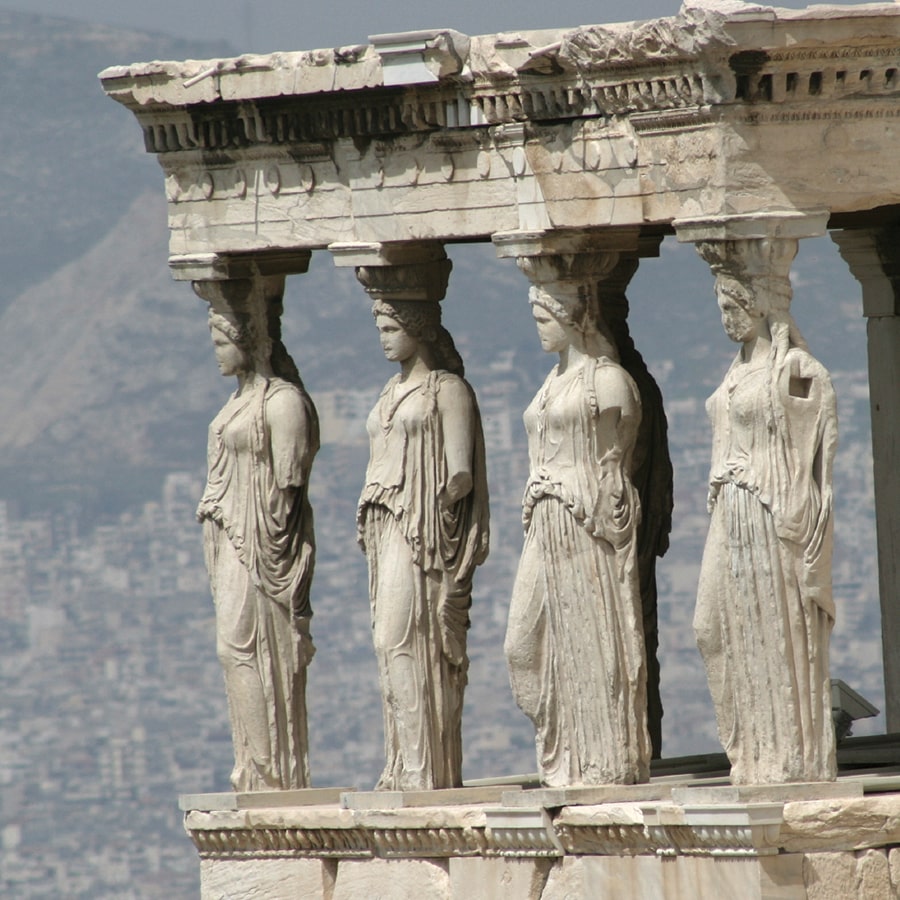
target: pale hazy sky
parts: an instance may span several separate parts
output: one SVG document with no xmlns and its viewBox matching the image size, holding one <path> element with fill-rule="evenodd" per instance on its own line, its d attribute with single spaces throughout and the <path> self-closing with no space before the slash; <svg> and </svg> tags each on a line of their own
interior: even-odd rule
<svg viewBox="0 0 900 900">
<path fill-rule="evenodd" d="M 73 0 L 0 0 L 0 8 L 42 13 L 174 34 L 187 38 L 226 40 L 239 52 L 310 49 L 366 42 L 371 34 L 448 26 L 471 35 L 507 30 L 562 27 L 650 18 L 676 14 L 681 0 L 630 0 L 624 3 L 605 0 L 528 0 L 509 4 L 500 0 L 345 0 Z M 779 6 L 795 8 L 807 6 L 805 0 L 781 0 Z"/>
</svg>

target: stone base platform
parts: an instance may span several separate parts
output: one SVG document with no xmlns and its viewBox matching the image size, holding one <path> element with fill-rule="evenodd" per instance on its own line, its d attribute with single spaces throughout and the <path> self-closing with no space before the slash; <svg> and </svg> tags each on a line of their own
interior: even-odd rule
<svg viewBox="0 0 900 900">
<path fill-rule="evenodd" d="M 323 802 L 320 795 L 286 805 L 235 804 L 227 795 L 191 795 L 184 823 L 200 854 L 203 900 L 300 900 L 426 900 L 654 900 L 660 898 L 703 900 L 847 900 L 851 898 L 900 898 L 900 800 L 895 775 L 872 775 L 858 775 L 829 784 L 753 788 L 675 783 L 617 787 L 521 790 L 492 787 L 440 791 L 440 805 L 426 805 L 422 794 L 390 794 L 380 809 L 375 793 L 342 794 L 338 802 Z"/>
</svg>

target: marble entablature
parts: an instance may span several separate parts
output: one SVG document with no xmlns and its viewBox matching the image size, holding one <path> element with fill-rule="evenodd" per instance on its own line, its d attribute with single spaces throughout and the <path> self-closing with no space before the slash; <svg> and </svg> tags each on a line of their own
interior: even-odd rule
<svg viewBox="0 0 900 900">
<path fill-rule="evenodd" d="M 828 209 L 834 216 L 899 201 L 900 174 L 886 148 L 896 115 L 900 56 L 900 9 L 893 3 L 787 10 L 728 2 L 683 8 L 677 16 L 650 22 L 471 37 L 446 30 L 379 36 L 366 46 L 208 61 L 158 62 L 107 69 L 101 76 L 106 93 L 134 111 L 166 174 L 173 262 L 199 254 L 323 248 L 336 243 L 480 239 L 504 231 L 641 226 L 668 230 L 674 220 Z"/>
</svg>

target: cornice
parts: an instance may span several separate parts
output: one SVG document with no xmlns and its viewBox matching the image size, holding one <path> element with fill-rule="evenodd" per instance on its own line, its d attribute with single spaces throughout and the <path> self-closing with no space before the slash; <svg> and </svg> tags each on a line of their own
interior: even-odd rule
<svg viewBox="0 0 900 900">
<path fill-rule="evenodd" d="M 370 45 L 196 62 L 156 62 L 106 69 L 100 76 L 105 92 L 134 111 L 143 124 L 148 151 L 161 154 L 192 149 L 212 150 L 241 149 L 261 144 L 313 143 L 471 128 L 486 125 L 631 115 L 726 105 L 854 95 L 877 96 L 896 94 L 900 47 L 900 17 L 895 4 L 876 4 L 850 11 L 837 7 L 817 7 L 802 14 L 726 1 L 701 7 L 684 6 L 678 15 L 644 22 L 588 26 L 565 30 L 470 37 L 449 30 L 376 36 Z"/>
<path fill-rule="evenodd" d="M 900 44 L 893 42 L 843 48 L 826 47 L 736 52 L 727 60 L 654 60 L 644 66 L 602 68 L 591 74 L 484 78 L 469 84 L 369 88 L 347 92 L 173 106 L 155 105 L 138 109 L 147 151 L 161 155 L 179 152 L 247 152 L 260 147 L 289 146 L 306 158 L 322 158 L 335 140 L 392 140 L 405 135 L 431 135 L 451 143 L 484 126 L 520 124 L 546 125 L 579 119 L 629 117 L 638 132 L 694 128 L 715 120 L 718 110 L 744 122 L 786 122 L 824 119 L 893 118 L 898 114 L 894 101 L 900 93 Z"/>
<path fill-rule="evenodd" d="M 554 816 L 545 808 L 460 808 L 457 822 L 451 816 L 440 823 L 404 822 L 400 813 L 393 822 L 382 816 L 376 821 L 322 827 L 288 824 L 276 814 L 267 820 L 264 809 L 258 811 L 252 824 L 244 818 L 231 826 L 220 816 L 212 824 L 196 813 L 187 813 L 185 826 L 200 855 L 204 859 L 293 858 L 435 858 L 482 857 L 543 858 L 571 855 L 626 855 L 747 857 L 777 854 L 783 803 L 741 804 L 690 808 L 625 804 L 615 809 L 607 807 L 564 807 Z M 600 811 L 605 813 L 602 825 L 591 819 Z"/>
</svg>

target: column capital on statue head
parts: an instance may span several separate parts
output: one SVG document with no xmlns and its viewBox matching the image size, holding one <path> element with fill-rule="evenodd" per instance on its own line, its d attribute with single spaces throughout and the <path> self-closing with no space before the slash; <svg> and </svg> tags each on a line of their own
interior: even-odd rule
<svg viewBox="0 0 900 900">
<path fill-rule="evenodd" d="M 513 258 L 618 252 L 637 252 L 640 244 L 639 229 L 635 227 L 609 227 L 611 228 L 559 229 L 536 231 L 520 231 L 498 232 L 491 236 L 498 258 Z"/>
<path fill-rule="evenodd" d="M 359 281 L 373 300 L 441 301 L 445 296 L 452 264 L 441 242 L 433 241 L 382 243 L 335 243 L 328 246 L 338 267 L 354 267 Z"/>
<path fill-rule="evenodd" d="M 693 242 L 698 253 L 710 267 L 716 278 L 716 291 L 719 296 L 736 293 L 751 299 L 754 306 L 761 310 L 789 310 L 792 294 L 790 267 L 797 253 L 799 238 L 825 235 L 829 214 L 827 210 L 787 210 L 745 215 L 717 216 L 693 219 L 676 219 L 673 223 L 679 241 Z"/>
<path fill-rule="evenodd" d="M 560 229 L 537 231 L 517 231 L 496 233 L 491 237 L 499 258 L 515 258 L 519 267 L 534 285 L 560 295 L 560 299 L 573 291 L 578 295 L 587 283 L 593 293 L 598 282 L 609 276 L 624 256 L 637 260 L 642 245 L 638 227 L 622 228 Z M 645 243 L 645 248 L 652 252 L 650 245 Z M 658 239 L 654 248 L 658 251 Z"/>
<path fill-rule="evenodd" d="M 398 241 L 396 242 L 336 242 L 328 246 L 337 267 L 382 266 L 416 265 L 445 260 L 447 258 L 442 241 Z"/>
<path fill-rule="evenodd" d="M 674 219 L 672 223 L 679 241 L 684 242 L 794 239 L 824 236 L 830 212 L 824 209 L 809 210 L 785 210 L 756 213 Z"/>
<path fill-rule="evenodd" d="M 237 280 L 307 273 L 312 252 L 306 248 L 299 250 L 244 253 L 208 253 L 170 256 L 169 267 L 175 280 L 196 282 Z"/>
</svg>

